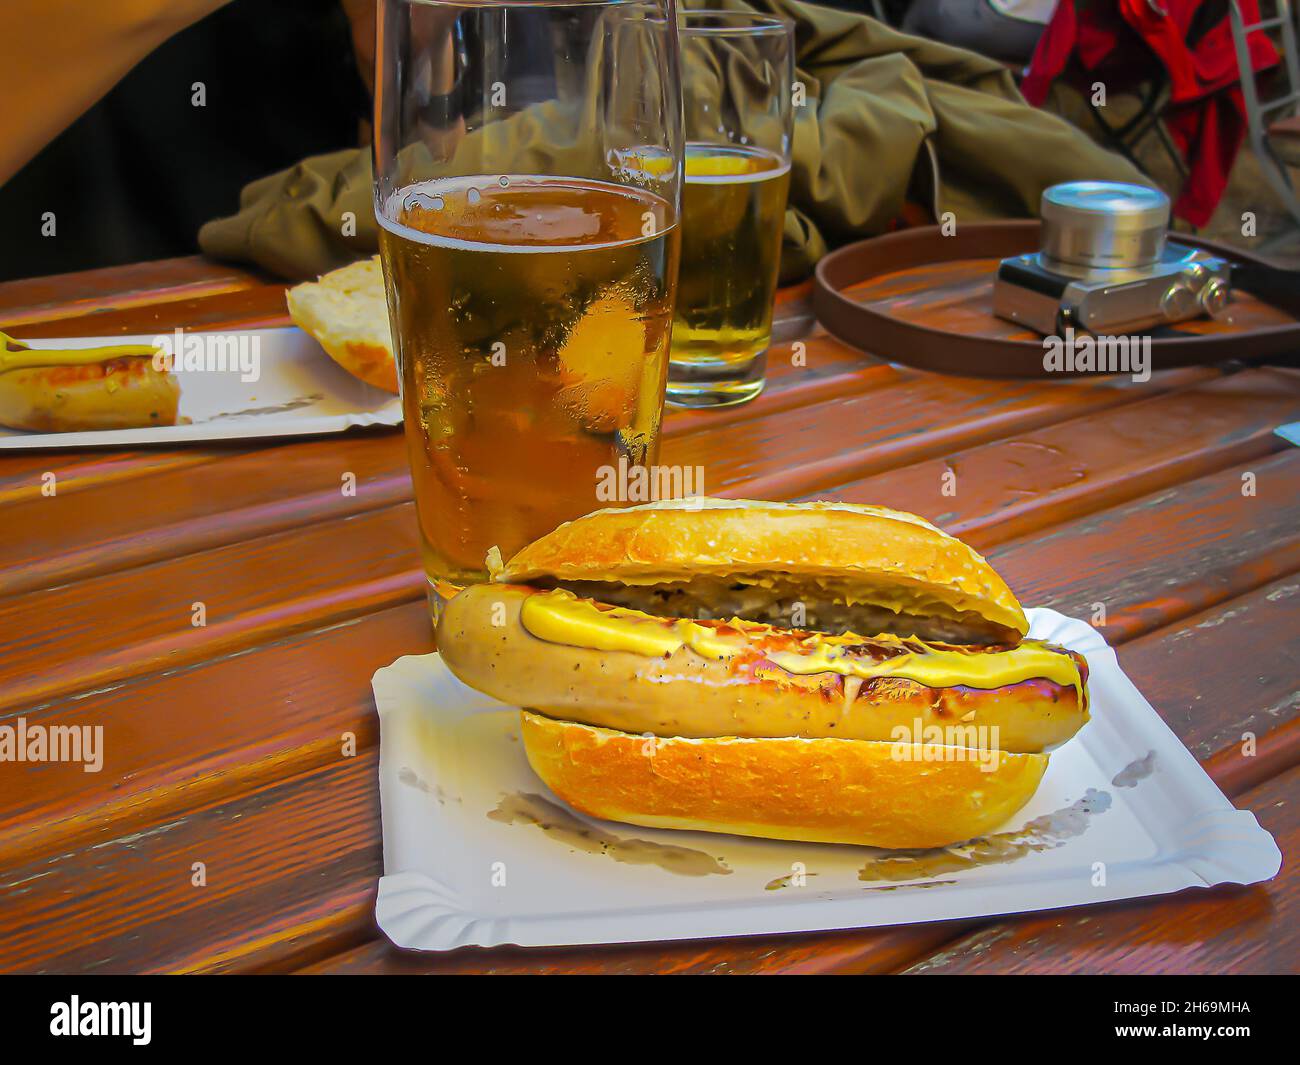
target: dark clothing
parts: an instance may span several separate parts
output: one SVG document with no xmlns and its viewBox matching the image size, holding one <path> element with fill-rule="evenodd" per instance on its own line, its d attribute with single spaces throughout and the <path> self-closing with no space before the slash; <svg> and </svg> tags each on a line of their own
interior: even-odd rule
<svg viewBox="0 0 1300 1065">
<path fill-rule="evenodd" d="M 1007 62 L 1027 64 L 1044 29 L 1044 25 L 1007 16 L 996 10 L 985 0 L 914 0 L 902 24 L 904 31 L 972 50 L 985 56 Z"/>
<path fill-rule="evenodd" d="M 368 113 L 368 96 L 355 67 L 348 22 L 336 0 L 236 0 L 174 36 L 139 63 L 111 91 L 0 188 L 0 280 L 62 272 L 195 253 L 200 224 L 237 208 L 240 189 L 248 182 L 309 155 L 360 143 L 360 119 Z M 42 236 L 42 215 L 54 212 L 56 235 Z M 202 82 L 206 106 L 194 106 L 195 83 Z"/>
</svg>

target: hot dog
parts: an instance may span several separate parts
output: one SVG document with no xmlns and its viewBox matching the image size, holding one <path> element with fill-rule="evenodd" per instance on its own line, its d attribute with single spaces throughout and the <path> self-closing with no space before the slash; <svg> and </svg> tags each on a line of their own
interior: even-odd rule
<svg viewBox="0 0 1300 1065">
<path fill-rule="evenodd" d="M 0 334 L 0 425 L 35 432 L 66 432 L 176 424 L 180 390 L 174 375 L 155 365 L 154 348 L 141 345 L 124 345 L 92 349 L 35 349 Z"/>
<path fill-rule="evenodd" d="M 520 551 L 487 582 L 461 590 L 444 604 L 436 630 L 440 654 L 463 682 L 524 711 L 522 734 L 531 765 L 559 797 L 595 816 L 641 824 L 894 847 L 951 844 L 996 826 L 1029 801 L 1047 765 L 1047 752 L 1070 739 L 1088 719 L 1087 662 L 1075 652 L 1025 637 L 1028 622 L 1010 590 L 980 555 L 918 517 L 880 508 L 840 504 L 697 500 L 600 511 L 568 523 Z"/>
</svg>

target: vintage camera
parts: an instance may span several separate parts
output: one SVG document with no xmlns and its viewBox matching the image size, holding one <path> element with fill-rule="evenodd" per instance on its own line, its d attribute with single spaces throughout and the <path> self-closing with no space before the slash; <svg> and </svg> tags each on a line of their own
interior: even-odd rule
<svg viewBox="0 0 1300 1065">
<path fill-rule="evenodd" d="M 1103 336 L 1141 333 L 1162 325 L 1222 312 L 1231 295 L 1231 266 L 1225 259 L 1167 240 L 1169 198 L 1159 190 L 1129 184 L 1100 182 L 1073 182 L 1054 186 L 1044 191 L 1041 202 L 1042 232 L 1040 252 L 1003 259 L 994 283 L 994 314 L 1047 335 L 1064 335 L 1067 328 Z"/>
</svg>

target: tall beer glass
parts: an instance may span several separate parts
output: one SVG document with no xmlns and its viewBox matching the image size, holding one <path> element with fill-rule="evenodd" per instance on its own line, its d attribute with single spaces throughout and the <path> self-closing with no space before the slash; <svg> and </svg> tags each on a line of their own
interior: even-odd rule
<svg viewBox="0 0 1300 1065">
<path fill-rule="evenodd" d="M 777 18 L 727 11 L 692 10 L 683 14 L 682 35 L 686 147 L 682 255 L 667 395 L 671 403 L 694 407 L 734 405 L 755 398 L 763 388 L 790 175 L 792 130 L 793 40 L 789 23 Z"/>
<path fill-rule="evenodd" d="M 426 574 L 433 590 L 441 580 L 461 584 L 486 578 L 485 555 L 496 546 L 505 557 L 555 526 L 603 505 L 596 490 L 612 468 L 651 465 L 657 456 L 677 266 L 683 147 L 675 0 L 380 0 L 374 142 L 376 214 Z"/>
</svg>

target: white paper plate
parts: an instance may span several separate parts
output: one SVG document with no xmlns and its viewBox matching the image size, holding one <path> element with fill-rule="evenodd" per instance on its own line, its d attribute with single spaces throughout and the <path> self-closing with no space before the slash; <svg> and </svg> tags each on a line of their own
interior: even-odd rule
<svg viewBox="0 0 1300 1065">
<path fill-rule="evenodd" d="M 189 372 L 179 368 L 175 371 L 181 388 L 179 416 L 189 418 L 192 424 L 72 433 L 31 433 L 0 427 L 0 450 L 13 449 L 105 446 L 124 447 L 152 444 L 306 435 L 339 432 L 356 425 L 400 425 L 402 418 L 399 397 L 361 382 L 337 365 L 316 341 L 296 327 L 247 331 L 223 331 L 218 335 L 230 338 L 257 337 L 260 345 L 260 377 L 257 381 L 242 382 L 239 372 Z M 75 348 L 153 342 L 155 335 L 30 340 L 32 348 Z M 187 332 L 186 337 L 215 335 Z"/>
<path fill-rule="evenodd" d="M 518 737 L 518 712 L 460 684 L 436 655 L 404 657 L 373 675 L 373 688 L 381 725 L 380 779 L 385 875 L 380 879 L 375 918 L 399 947 L 439 951 L 462 946 L 591 944 L 836 929 L 985 916 L 1162 894 L 1193 886 L 1255 883 L 1277 874 L 1281 853 L 1250 812 L 1235 810 L 1120 669 L 1115 654 L 1089 625 L 1046 609 L 1030 610 L 1031 635 L 1083 652 L 1091 666 L 1092 721 L 1055 754 L 1035 799 L 1003 830 L 1013 832 L 1056 812 L 1073 811 L 1052 819 L 1053 830 L 1028 831 L 1033 844 L 1002 847 L 1009 859 L 960 868 L 963 846 L 924 854 L 929 866 L 908 865 L 894 852 L 857 847 L 770 841 L 707 833 L 660 831 L 588 819 L 563 806 L 532 773 Z M 509 812 L 532 808 L 561 826 L 548 831 Z M 789 882 L 803 868 L 804 886 Z"/>
</svg>

